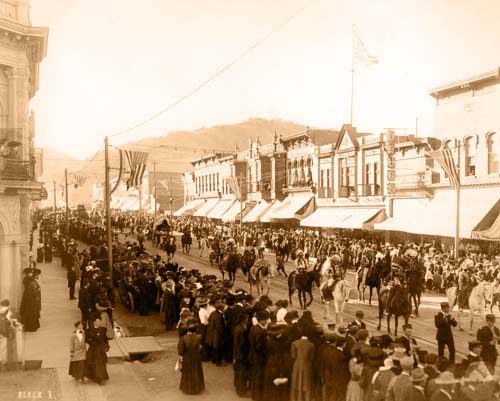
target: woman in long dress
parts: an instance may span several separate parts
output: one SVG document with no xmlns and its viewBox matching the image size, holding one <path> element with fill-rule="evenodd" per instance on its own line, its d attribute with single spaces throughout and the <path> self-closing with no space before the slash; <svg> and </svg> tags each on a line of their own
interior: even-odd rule
<svg viewBox="0 0 500 401">
<path fill-rule="evenodd" d="M 353 348 L 354 357 L 349 361 L 349 371 L 351 375 L 351 379 L 348 384 L 347 389 L 346 397 L 346 401 L 363 401 L 364 397 L 364 391 L 361 387 L 359 383 L 365 365 L 364 362 L 364 358 L 362 352 L 366 351 L 359 348 Z"/>
<path fill-rule="evenodd" d="M 28 275 L 23 279 L 24 289 L 21 302 L 20 311 L 21 322 L 23 323 L 25 331 L 30 332 L 36 331 L 40 326 L 41 296 L 41 289 L 36 279 L 41 271 L 37 269 L 26 268 L 24 272 Z"/>
<path fill-rule="evenodd" d="M 107 361 L 108 361 L 106 352 L 109 350 L 109 345 L 105 327 L 102 326 L 102 322 L 98 317 L 94 322 L 87 335 L 87 343 L 89 344 L 89 348 L 87 352 L 87 372 L 86 376 L 99 384 L 103 384 L 109 378 L 106 367 Z"/>
<path fill-rule="evenodd" d="M 79 381 L 84 382 L 85 370 L 86 355 L 86 351 L 85 334 L 83 330 L 83 323 L 79 321 L 75 323 L 75 330 L 70 339 L 70 356 L 69 375 L 73 376 L 75 380 Z"/>
<path fill-rule="evenodd" d="M 186 394 L 194 395 L 203 392 L 205 388 L 201 354 L 201 337 L 195 333 L 197 328 L 195 324 L 191 324 L 187 330 L 187 334 L 181 338 L 178 344 L 178 353 L 182 366 L 182 370 L 180 386 L 180 390 Z"/>
</svg>

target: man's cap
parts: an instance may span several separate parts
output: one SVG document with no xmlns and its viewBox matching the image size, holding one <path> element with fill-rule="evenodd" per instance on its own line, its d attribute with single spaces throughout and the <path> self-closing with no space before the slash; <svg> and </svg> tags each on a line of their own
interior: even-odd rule
<svg viewBox="0 0 500 401">
<path fill-rule="evenodd" d="M 450 306 L 448 302 L 441 302 L 440 306 L 442 307 L 440 308 L 445 308 Z"/>
<path fill-rule="evenodd" d="M 487 314 L 485 317 L 486 321 L 496 322 L 495 321 L 495 315 L 491 314 Z"/>
</svg>

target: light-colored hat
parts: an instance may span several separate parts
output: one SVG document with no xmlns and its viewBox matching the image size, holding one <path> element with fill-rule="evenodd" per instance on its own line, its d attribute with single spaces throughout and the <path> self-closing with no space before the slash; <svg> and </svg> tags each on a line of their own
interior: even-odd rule
<svg viewBox="0 0 500 401">
<path fill-rule="evenodd" d="M 444 371 L 446 372 L 442 372 L 435 380 L 435 383 L 439 385 L 455 384 L 459 382 L 459 380 L 455 379 L 453 373 L 449 371 Z"/>
</svg>

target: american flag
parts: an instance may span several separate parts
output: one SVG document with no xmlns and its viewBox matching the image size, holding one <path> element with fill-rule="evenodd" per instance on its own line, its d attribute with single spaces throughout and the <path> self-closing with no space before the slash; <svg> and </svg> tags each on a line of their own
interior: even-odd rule
<svg viewBox="0 0 500 401">
<path fill-rule="evenodd" d="M 241 195 L 238 180 L 236 177 L 232 176 L 231 176 L 229 178 L 229 185 L 232 192 L 235 195 L 236 199 L 240 200 L 241 199 Z"/>
<path fill-rule="evenodd" d="M 438 162 L 438 163 L 445 172 L 449 179 L 451 185 L 453 189 L 458 189 L 460 186 L 460 175 L 459 170 L 455 162 L 452 151 L 448 148 L 444 148 L 439 150 L 428 152 L 428 155 Z"/>
<path fill-rule="evenodd" d="M 73 174 L 75 181 L 74 188 L 76 188 L 80 187 L 84 185 L 87 179 L 87 177 L 82 175 L 77 174 Z"/>
<path fill-rule="evenodd" d="M 356 64 L 360 65 L 364 68 L 374 64 L 378 64 L 378 60 L 376 56 L 371 55 L 366 48 L 364 44 L 355 32 L 353 32 L 353 57 Z"/>
<path fill-rule="evenodd" d="M 127 181 L 127 190 L 132 187 L 137 187 L 142 183 L 142 179 L 145 171 L 148 158 L 150 152 L 142 152 L 138 151 L 124 150 L 130 169 L 130 175 Z"/>
</svg>

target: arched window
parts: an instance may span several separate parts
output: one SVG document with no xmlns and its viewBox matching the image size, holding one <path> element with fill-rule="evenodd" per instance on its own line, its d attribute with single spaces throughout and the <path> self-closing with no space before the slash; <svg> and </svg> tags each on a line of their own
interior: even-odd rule
<svg viewBox="0 0 500 401">
<path fill-rule="evenodd" d="M 496 132 L 488 135 L 487 139 L 488 159 L 488 174 L 500 173 L 499 165 L 500 157 L 499 158 L 500 152 L 500 135 Z"/>
<path fill-rule="evenodd" d="M 471 136 L 464 139 L 464 176 L 474 176 L 476 173 L 476 147 L 474 137 Z"/>
</svg>

